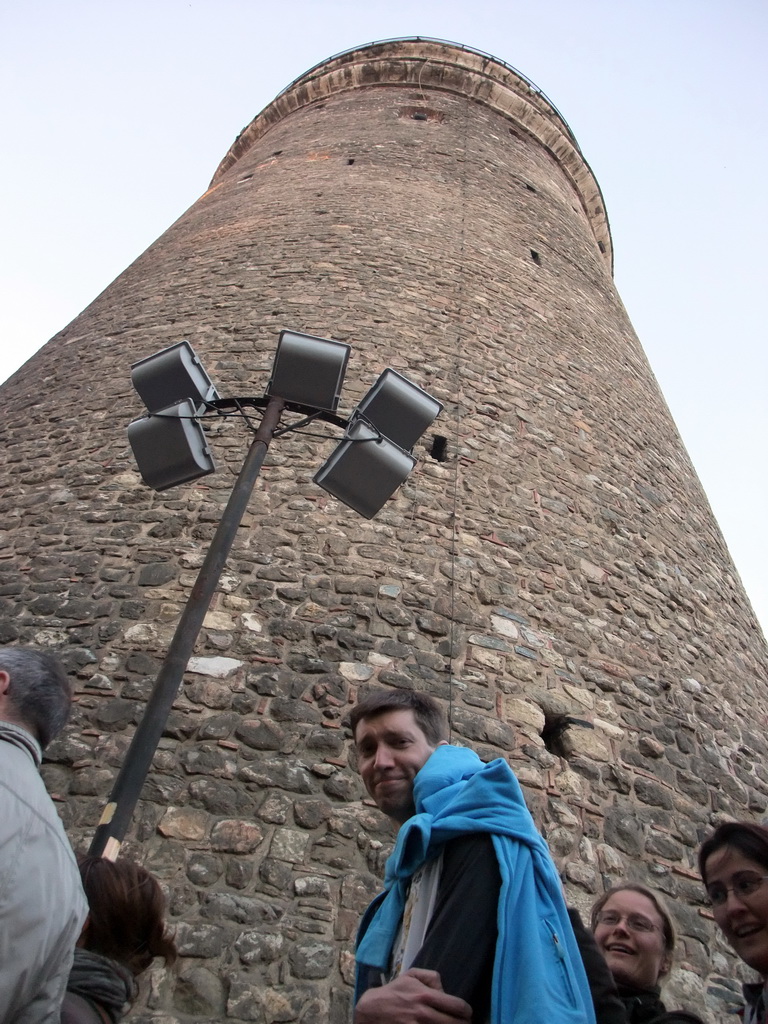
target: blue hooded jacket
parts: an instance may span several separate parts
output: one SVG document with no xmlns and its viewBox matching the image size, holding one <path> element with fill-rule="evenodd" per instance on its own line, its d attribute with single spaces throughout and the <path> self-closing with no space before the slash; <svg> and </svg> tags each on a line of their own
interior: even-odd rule
<svg viewBox="0 0 768 1024">
<path fill-rule="evenodd" d="M 413 780 L 416 814 L 401 826 L 393 853 L 386 863 L 385 894 L 374 902 L 363 917 L 355 957 L 359 966 L 384 972 L 388 971 L 392 949 L 402 918 L 410 879 L 416 870 L 439 854 L 443 843 L 471 833 L 490 833 L 497 856 L 501 879 L 497 919 L 498 935 L 492 985 L 490 1024 L 596 1024 L 592 1001 L 584 967 L 567 913 L 560 880 L 546 844 L 536 828 L 515 775 L 505 760 L 499 758 L 485 765 L 470 749 L 446 745 L 438 746 Z"/>
</svg>

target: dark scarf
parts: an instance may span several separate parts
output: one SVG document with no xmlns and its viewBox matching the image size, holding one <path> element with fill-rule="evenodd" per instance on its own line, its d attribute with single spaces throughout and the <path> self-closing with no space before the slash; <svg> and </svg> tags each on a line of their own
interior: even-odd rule
<svg viewBox="0 0 768 1024">
<path fill-rule="evenodd" d="M 768 1019 L 768 1014 L 766 1011 L 766 982 L 762 981 L 757 983 L 747 983 L 743 984 L 743 993 L 748 1011 L 743 1014 L 745 1020 L 750 1020 L 757 1024 L 764 1024 Z"/>
<path fill-rule="evenodd" d="M 76 948 L 74 956 L 74 961 L 67 984 L 67 991 L 103 1008 L 113 1024 L 120 1020 L 136 996 L 138 989 L 135 979 L 129 970 L 116 962 L 101 955 L 82 948 Z"/>
<path fill-rule="evenodd" d="M 656 986 L 643 989 L 623 983 L 617 984 L 620 997 L 626 1009 L 629 1021 L 633 1024 L 643 1024 L 664 1013 L 666 1009 L 660 997 L 660 988 Z"/>
<path fill-rule="evenodd" d="M 656 986 L 644 989 L 620 983 L 617 986 L 620 998 L 624 1005 L 630 1024 L 701 1024 L 700 1018 L 694 1014 L 680 1010 L 667 1011 L 665 1006 L 660 997 L 660 988 Z"/>
</svg>

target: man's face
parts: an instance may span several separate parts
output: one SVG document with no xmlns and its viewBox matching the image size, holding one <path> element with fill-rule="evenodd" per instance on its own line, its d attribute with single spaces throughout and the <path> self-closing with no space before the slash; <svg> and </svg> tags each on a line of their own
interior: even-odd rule
<svg viewBox="0 0 768 1024">
<path fill-rule="evenodd" d="M 408 709 L 386 711 L 357 723 L 355 738 L 359 770 L 366 789 L 381 811 L 400 825 L 415 813 L 413 797 L 413 779 L 435 748 L 428 740 L 416 722 L 413 711 Z"/>
</svg>

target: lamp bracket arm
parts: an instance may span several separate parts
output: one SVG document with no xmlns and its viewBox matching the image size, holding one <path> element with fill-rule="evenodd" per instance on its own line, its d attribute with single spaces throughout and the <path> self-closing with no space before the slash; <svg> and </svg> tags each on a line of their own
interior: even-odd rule
<svg viewBox="0 0 768 1024">
<path fill-rule="evenodd" d="M 305 419 L 294 424 L 281 428 L 275 436 L 297 429 L 317 419 L 324 421 L 341 428 L 346 428 L 348 420 L 333 413 L 290 402 L 285 402 L 285 410 L 303 415 Z M 270 399 L 266 396 L 244 396 L 242 397 L 220 398 L 206 401 L 206 408 L 221 414 L 240 411 L 245 407 L 260 409 L 266 408 Z"/>
</svg>

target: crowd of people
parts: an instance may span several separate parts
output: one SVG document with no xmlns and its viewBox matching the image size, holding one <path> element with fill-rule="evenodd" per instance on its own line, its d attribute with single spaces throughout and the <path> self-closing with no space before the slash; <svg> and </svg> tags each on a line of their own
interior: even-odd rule
<svg viewBox="0 0 768 1024">
<path fill-rule="evenodd" d="M 399 829 L 395 849 L 387 863 L 385 889 L 364 914 L 358 939 L 354 1024 L 528 1024 L 559 1021 L 568 1024 L 700 1024 L 703 1007 L 667 1011 L 660 990 L 672 967 L 677 937 L 673 919 L 660 894 L 643 885 L 627 881 L 608 890 L 594 903 L 589 931 L 575 910 L 567 907 L 554 864 L 527 811 L 515 776 L 503 758 L 484 764 L 471 751 L 448 745 L 446 725 L 436 702 L 422 693 L 395 690 L 374 692 L 356 705 L 349 716 L 359 770 L 368 795 Z M 762 979 L 745 987 L 745 1024 L 768 1024 L 768 827 L 734 821 L 719 827 L 701 846 L 700 871 L 716 923 L 737 955 Z"/>
<path fill-rule="evenodd" d="M 358 768 L 368 795 L 397 828 L 397 841 L 387 864 L 384 889 L 363 915 L 357 940 L 354 1024 L 698 1024 L 703 1007 L 667 1011 L 660 990 L 672 967 L 677 939 L 673 917 L 659 892 L 629 880 L 606 891 L 593 905 L 589 930 L 566 900 L 554 862 L 528 811 L 519 784 L 505 759 L 483 763 L 470 749 L 449 745 L 443 712 L 430 696 L 411 691 L 385 690 L 371 693 L 352 709 L 350 722 Z M 125 1015 L 137 995 L 137 978 L 160 956 L 171 966 L 177 950 L 165 920 L 165 901 L 159 882 L 142 866 L 127 860 L 75 856 L 38 772 L 43 750 L 67 722 L 71 701 L 69 681 L 55 657 L 29 648 L 0 647 L 0 1021 L 9 1024 L 114 1024 Z M 715 830 L 700 847 L 699 868 L 715 922 L 736 953 L 760 978 L 744 987 L 744 1024 L 768 1024 L 768 826 L 730 821 Z"/>
</svg>

